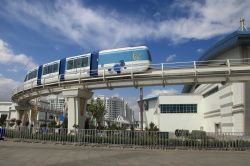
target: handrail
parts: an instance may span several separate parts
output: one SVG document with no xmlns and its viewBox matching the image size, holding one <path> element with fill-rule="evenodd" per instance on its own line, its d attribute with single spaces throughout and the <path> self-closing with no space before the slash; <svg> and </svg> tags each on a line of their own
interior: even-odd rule
<svg viewBox="0 0 250 166">
<path fill-rule="evenodd" d="M 163 80 L 165 74 L 169 75 L 170 74 L 176 75 L 177 73 L 181 74 L 185 74 L 184 70 L 186 69 L 187 71 L 196 77 L 198 75 L 203 72 L 209 72 L 205 70 L 209 70 L 210 74 L 213 74 L 213 70 L 220 72 L 227 72 L 227 75 L 232 75 L 232 67 L 243 67 L 250 64 L 250 58 L 246 58 L 242 59 L 232 59 L 218 60 L 198 61 L 176 62 L 166 63 L 154 64 L 150 64 L 151 72 L 145 72 L 145 76 L 148 75 L 153 75 L 155 72 L 156 76 L 159 71 L 161 76 Z M 66 82 L 77 81 L 77 78 L 80 85 L 82 81 L 87 81 L 96 80 L 105 81 L 110 78 L 124 78 L 130 76 L 133 82 L 136 76 L 142 76 L 142 74 L 136 72 L 137 69 L 145 68 L 145 65 L 139 64 L 135 66 L 132 62 L 131 64 L 125 66 L 130 69 L 130 73 L 128 69 L 127 72 L 129 73 L 122 73 L 118 75 L 109 75 L 104 73 L 111 67 L 102 67 L 103 73 L 98 77 L 82 77 L 86 73 L 87 75 L 94 71 L 98 72 L 98 70 L 78 69 L 74 70 L 74 72 L 70 71 L 65 74 L 54 76 L 50 74 L 47 78 L 43 78 L 39 80 L 34 80 L 30 82 L 28 81 L 20 86 L 12 90 L 12 96 L 20 92 L 23 92 L 30 89 L 25 89 L 25 84 L 27 88 L 28 86 L 32 89 L 42 86 L 44 89 L 46 85 L 56 84 L 60 85 Z M 63 81 L 60 80 L 61 76 L 67 76 L 67 74 L 72 74 L 74 73 L 80 75 L 75 79 Z M 35 86 L 35 81 L 41 81 L 42 85 Z M 52 83 L 47 80 L 54 79 L 56 80 Z M 178 72 L 181 69 L 182 72 Z M 249 72 L 250 74 L 250 69 Z"/>
</svg>

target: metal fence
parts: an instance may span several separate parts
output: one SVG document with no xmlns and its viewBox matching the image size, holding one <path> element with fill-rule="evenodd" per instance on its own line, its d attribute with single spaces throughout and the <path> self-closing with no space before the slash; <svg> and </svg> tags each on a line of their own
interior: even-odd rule
<svg viewBox="0 0 250 166">
<path fill-rule="evenodd" d="M 159 149 L 193 149 L 200 150 L 204 149 L 211 150 L 250 150 L 250 133 L 214 133 L 201 131 L 183 132 L 169 132 L 147 131 L 138 131 L 116 130 L 106 130 L 84 129 L 76 129 L 70 131 L 66 129 L 56 128 L 33 128 L 19 127 L 14 129 L 6 128 L 3 129 L 5 138 L 17 141 L 40 142 L 47 142 L 65 144 L 90 145 L 103 146 L 110 146 L 127 147 L 136 148 Z"/>
</svg>

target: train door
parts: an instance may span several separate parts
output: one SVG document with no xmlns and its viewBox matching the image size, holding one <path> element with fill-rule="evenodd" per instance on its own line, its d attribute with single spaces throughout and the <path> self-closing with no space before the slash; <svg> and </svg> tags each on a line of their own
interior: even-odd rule
<svg viewBox="0 0 250 166">
<path fill-rule="evenodd" d="M 43 66 L 41 64 L 38 69 L 37 83 L 37 85 L 41 85 L 42 69 Z"/>
<path fill-rule="evenodd" d="M 90 76 L 98 76 L 98 66 L 99 56 L 99 52 L 92 52 L 91 55 L 90 70 Z"/>
<path fill-rule="evenodd" d="M 60 60 L 59 73 L 60 77 L 60 81 L 64 81 L 65 79 L 65 72 L 66 58 Z"/>
</svg>

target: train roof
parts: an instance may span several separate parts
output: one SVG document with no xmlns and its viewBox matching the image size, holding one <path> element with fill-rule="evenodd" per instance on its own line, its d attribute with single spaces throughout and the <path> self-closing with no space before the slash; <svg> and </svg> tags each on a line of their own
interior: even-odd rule
<svg viewBox="0 0 250 166">
<path fill-rule="evenodd" d="M 140 49 L 145 50 L 147 50 L 149 48 L 145 46 L 138 46 L 136 47 L 128 47 L 113 49 L 109 49 L 100 51 L 99 53 L 105 53 L 116 52 L 125 51 L 138 50 L 142 50 Z"/>
</svg>

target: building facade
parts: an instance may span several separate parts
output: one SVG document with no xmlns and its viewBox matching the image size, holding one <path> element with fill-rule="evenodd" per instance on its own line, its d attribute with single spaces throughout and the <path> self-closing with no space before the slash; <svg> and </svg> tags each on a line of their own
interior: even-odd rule
<svg viewBox="0 0 250 166">
<path fill-rule="evenodd" d="M 161 131 L 175 131 L 176 129 L 199 130 L 204 130 L 210 132 L 250 132 L 250 82 L 223 82 L 216 84 L 205 84 L 199 85 L 195 84 L 191 85 L 185 85 L 183 89 L 183 94 L 166 96 L 158 96 L 154 98 L 144 99 L 144 103 L 146 104 L 146 109 L 144 104 L 144 127 L 148 126 L 151 121 L 159 127 Z M 245 30 L 243 29 L 235 32 L 227 36 L 212 47 L 212 48 L 205 52 L 203 56 L 199 59 L 200 61 L 234 59 L 230 62 L 242 61 L 243 57 L 245 63 L 250 63 L 250 51 L 250 31 Z"/>
<path fill-rule="evenodd" d="M 126 123 L 132 124 L 134 121 L 134 114 L 133 110 L 129 107 L 128 103 L 122 98 L 114 96 L 108 97 L 106 97 L 102 95 L 95 97 L 95 99 L 98 98 L 99 98 L 104 102 L 105 108 L 105 113 L 104 117 L 105 125 L 107 125 L 114 122 L 117 122 L 117 120 L 124 120 L 124 123 L 128 124 Z"/>
<path fill-rule="evenodd" d="M 17 112 L 15 108 L 15 104 L 11 102 L 0 102 L 0 118 L 2 119 L 6 119 L 7 121 L 11 119 L 17 119 L 18 115 L 17 116 Z"/>
<path fill-rule="evenodd" d="M 125 108 L 125 103 L 124 99 L 117 97 L 112 97 L 114 96 L 105 98 L 105 107 L 106 113 L 104 117 L 106 119 L 104 120 L 113 121 L 120 115 L 124 116 L 125 115 L 125 111 L 124 106 Z"/>
</svg>

